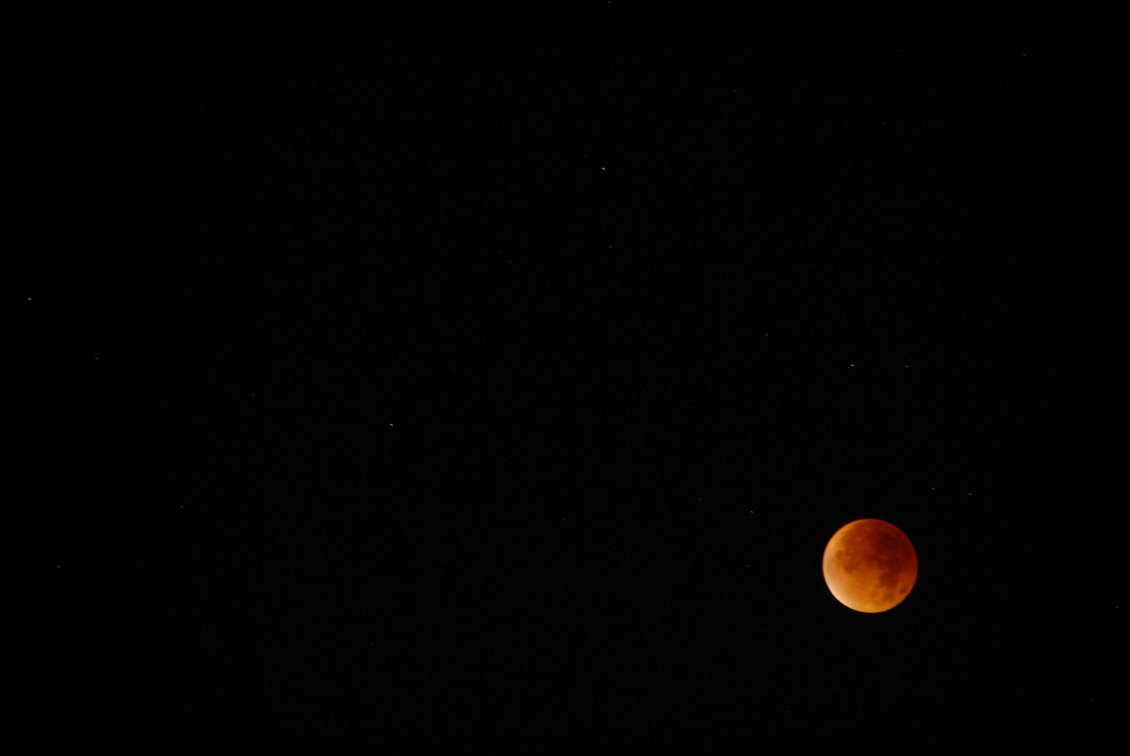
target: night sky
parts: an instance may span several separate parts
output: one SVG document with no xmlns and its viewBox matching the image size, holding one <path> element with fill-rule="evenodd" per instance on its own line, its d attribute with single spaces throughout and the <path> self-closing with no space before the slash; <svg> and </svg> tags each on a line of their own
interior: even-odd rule
<svg viewBox="0 0 1130 756">
<path fill-rule="evenodd" d="M 386 10 L 301 14 L 5 11 L 3 274 L 8 455 L 4 605 L 8 738 L 33 738 L 38 751 L 221 752 L 231 744 L 418 748 L 485 744 L 639 751 L 675 746 L 771 753 L 814 747 L 896 751 L 945 746 L 1108 753 L 1126 745 L 1126 76 L 1115 20 L 1029 5 L 998 17 L 856 11 L 783 23 L 754 10 L 706 11 L 599 2 L 555 12 L 419 9 L 410 20 Z M 822 549 L 841 524 L 866 516 L 887 519 L 907 532 L 919 554 L 919 581 L 905 603 L 884 614 L 861 615 L 835 602 L 821 576 Z"/>
</svg>

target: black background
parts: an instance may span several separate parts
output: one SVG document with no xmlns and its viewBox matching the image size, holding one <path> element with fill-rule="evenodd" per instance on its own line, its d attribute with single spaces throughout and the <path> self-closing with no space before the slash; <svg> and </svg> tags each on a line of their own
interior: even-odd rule
<svg viewBox="0 0 1130 756">
<path fill-rule="evenodd" d="M 785 23 L 751 10 L 706 11 L 599 3 L 560 13 L 436 9 L 407 21 L 384 11 L 220 16 L 8 11 L 5 26 L 4 280 L 11 474 L 4 620 L 16 700 L 8 731 L 62 751 L 80 744 L 157 751 L 245 742 L 339 746 L 502 742 L 643 748 L 677 743 L 777 750 L 806 745 L 1069 747 L 1107 752 L 1125 744 L 1125 76 L 1113 20 L 1030 7 L 994 18 L 860 12 Z M 904 604 L 883 615 L 858 615 L 833 601 L 819 573 L 823 546 L 839 525 L 862 516 L 889 519 L 910 534 L 920 557 L 919 583 Z"/>
</svg>

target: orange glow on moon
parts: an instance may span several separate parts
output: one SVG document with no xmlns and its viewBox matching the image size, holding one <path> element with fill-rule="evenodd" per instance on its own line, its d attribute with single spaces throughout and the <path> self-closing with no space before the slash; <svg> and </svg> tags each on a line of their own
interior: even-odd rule
<svg viewBox="0 0 1130 756">
<path fill-rule="evenodd" d="M 823 559 L 823 574 L 828 587 L 835 598 L 847 607 L 860 612 L 875 613 L 887 611 L 902 602 L 911 591 L 916 581 L 918 568 L 917 554 L 909 538 L 897 527 L 885 521 L 876 519 L 861 519 L 849 523 L 838 530 L 827 544 Z"/>
</svg>

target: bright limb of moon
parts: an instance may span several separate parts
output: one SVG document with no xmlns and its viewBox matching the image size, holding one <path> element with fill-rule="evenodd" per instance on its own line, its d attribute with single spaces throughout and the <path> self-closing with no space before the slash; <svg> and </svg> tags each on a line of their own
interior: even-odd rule
<svg viewBox="0 0 1130 756">
<path fill-rule="evenodd" d="M 844 605 L 859 612 L 876 613 L 887 611 L 902 602 L 912 590 L 917 578 L 918 562 L 915 550 L 909 538 L 896 526 L 880 519 L 861 519 L 846 524 L 833 535 L 826 547 L 823 559 L 823 574 L 828 587 L 834 597 Z"/>
</svg>

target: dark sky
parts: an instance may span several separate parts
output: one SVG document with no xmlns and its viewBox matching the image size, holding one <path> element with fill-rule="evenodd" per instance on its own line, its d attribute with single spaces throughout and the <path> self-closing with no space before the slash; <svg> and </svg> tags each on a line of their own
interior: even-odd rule
<svg viewBox="0 0 1130 756">
<path fill-rule="evenodd" d="M 858 13 L 787 23 L 750 11 L 703 12 L 598 2 L 557 14 L 429 10 L 408 21 L 384 11 L 292 15 L 5 12 L 4 285 L 9 456 L 4 619 L 16 699 L 10 730 L 64 752 L 81 745 L 150 752 L 279 742 L 335 747 L 504 743 L 643 750 L 678 744 L 761 752 L 861 744 L 880 751 L 939 745 L 1110 752 L 1126 745 L 1126 77 L 1114 20 L 1029 6 L 1001 17 Z M 921 567 L 915 592 L 891 613 L 863 616 L 836 603 L 822 582 L 822 548 L 841 524 L 864 516 L 891 520 L 914 540 Z"/>
</svg>

